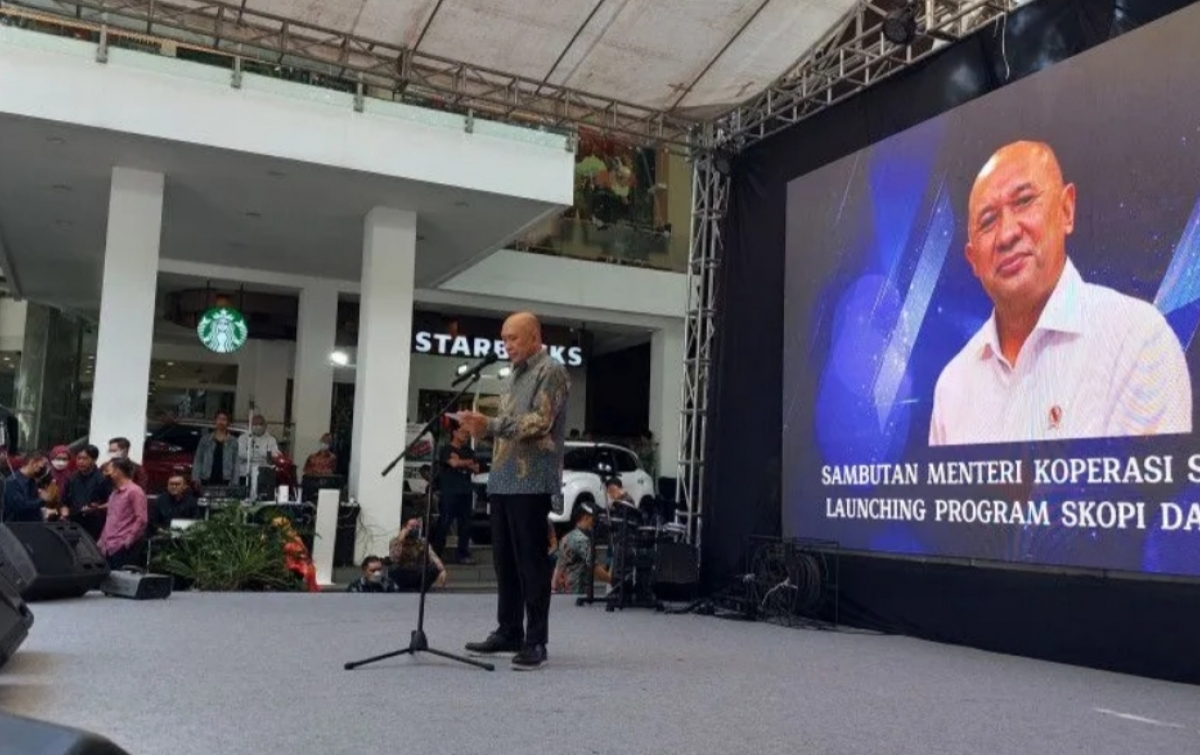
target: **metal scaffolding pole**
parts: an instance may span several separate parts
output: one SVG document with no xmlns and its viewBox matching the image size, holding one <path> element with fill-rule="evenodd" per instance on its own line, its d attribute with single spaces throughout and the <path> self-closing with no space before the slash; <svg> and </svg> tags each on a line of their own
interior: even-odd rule
<svg viewBox="0 0 1200 755">
<path fill-rule="evenodd" d="M 716 329 L 715 313 L 719 266 L 723 244 L 723 226 L 727 211 L 730 182 L 728 158 L 716 147 L 713 128 L 705 127 L 696 138 L 700 146 L 693 152 L 693 187 L 690 255 L 686 278 L 687 308 L 685 317 L 684 370 L 680 411 L 680 442 L 679 475 L 676 490 L 676 508 L 687 529 L 687 540 L 699 550 L 702 546 L 703 503 L 706 465 L 705 457 L 714 344 Z"/>
</svg>

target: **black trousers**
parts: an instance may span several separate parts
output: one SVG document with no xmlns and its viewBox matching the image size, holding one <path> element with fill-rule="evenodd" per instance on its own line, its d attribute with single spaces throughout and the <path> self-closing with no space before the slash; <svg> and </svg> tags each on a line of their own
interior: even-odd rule
<svg viewBox="0 0 1200 755">
<path fill-rule="evenodd" d="M 530 495 L 490 495 L 494 569 L 499 583 L 497 615 L 500 633 L 511 638 L 523 638 L 528 644 L 545 644 L 548 640 L 548 618 L 551 595 L 552 566 L 546 557 L 548 546 L 548 529 L 547 518 L 551 510 L 551 497 L 547 494 Z"/>
<path fill-rule="evenodd" d="M 470 557 L 470 523 L 472 511 L 473 497 L 472 493 L 460 494 L 442 493 L 439 503 L 439 512 L 433 540 L 434 549 L 446 559 L 445 547 L 452 523 L 457 527 L 458 542 L 455 555 L 460 559 Z"/>
</svg>

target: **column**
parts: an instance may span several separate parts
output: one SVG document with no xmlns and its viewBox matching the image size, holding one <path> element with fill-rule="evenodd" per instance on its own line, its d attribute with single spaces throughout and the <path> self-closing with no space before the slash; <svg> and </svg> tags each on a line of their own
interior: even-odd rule
<svg viewBox="0 0 1200 755">
<path fill-rule="evenodd" d="M 269 431 L 282 443 L 284 439 L 287 392 L 287 382 L 290 376 L 291 362 L 290 344 L 284 341 L 249 340 L 238 353 L 238 378 L 235 399 L 235 420 L 240 423 L 247 422 L 251 408 L 266 419 Z"/>
<path fill-rule="evenodd" d="M 356 545 L 358 559 L 369 553 L 383 554 L 400 524 L 403 469 L 399 466 L 385 478 L 380 473 L 405 444 L 408 400 L 417 217 L 415 213 L 375 207 L 365 219 L 359 330 L 356 358 L 355 400 L 349 487 L 361 507 L 361 534 Z"/>
<path fill-rule="evenodd" d="M 309 286 L 300 291 L 295 359 L 293 370 L 293 388 L 292 413 L 294 424 L 292 454 L 301 470 L 308 455 L 316 450 L 321 436 L 330 430 L 334 372 L 330 357 L 336 345 L 338 290 L 332 286 Z"/>
<path fill-rule="evenodd" d="M 80 437 L 79 397 L 80 391 L 79 378 L 83 323 L 76 318 L 44 304 L 29 303 L 26 310 L 26 324 L 20 362 L 15 381 L 15 400 L 20 429 L 20 448 L 26 450 L 38 449 L 46 451 L 58 444 L 67 444 Z"/>
<path fill-rule="evenodd" d="M 651 366 L 649 424 L 658 445 L 658 476 L 676 478 L 680 446 L 680 405 L 684 371 L 684 326 L 682 320 L 667 327 L 653 331 L 651 342 Z"/>
<path fill-rule="evenodd" d="M 110 437 L 125 436 L 131 441 L 130 457 L 141 462 L 146 426 L 147 399 L 154 324 L 162 217 L 164 175 L 116 166 L 112 173 L 105 251 L 90 431 L 91 442 L 102 448 Z"/>
</svg>

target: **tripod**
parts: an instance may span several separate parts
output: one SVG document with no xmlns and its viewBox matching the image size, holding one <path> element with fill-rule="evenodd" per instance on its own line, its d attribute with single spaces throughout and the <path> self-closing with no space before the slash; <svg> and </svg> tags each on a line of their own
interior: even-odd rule
<svg viewBox="0 0 1200 755">
<path fill-rule="evenodd" d="M 430 525 L 434 485 L 440 473 L 440 464 L 434 463 L 431 467 L 430 479 L 427 486 L 422 528 L 422 535 L 426 538 L 421 559 L 421 580 L 417 628 L 411 632 L 409 645 L 404 648 L 357 661 L 345 663 L 344 670 L 352 670 L 365 665 L 404 655 L 414 655 L 423 652 L 489 671 L 495 671 L 494 665 L 447 652 L 430 646 L 424 628 L 425 609 L 428 586 L 429 541 Z M 440 426 L 444 415 L 458 406 L 458 402 L 475 384 L 480 378 L 476 372 L 458 392 L 424 427 L 410 445 L 403 450 L 381 473 L 386 477 L 413 449 L 428 432 L 433 440 L 433 457 L 436 463 L 440 458 L 441 444 Z M 465 537 L 466 533 L 460 533 L 459 537 Z"/>
</svg>

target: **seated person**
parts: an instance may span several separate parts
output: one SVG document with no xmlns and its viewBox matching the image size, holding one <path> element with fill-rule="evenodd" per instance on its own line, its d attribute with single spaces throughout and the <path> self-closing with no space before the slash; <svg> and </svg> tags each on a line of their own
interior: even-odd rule
<svg viewBox="0 0 1200 755">
<path fill-rule="evenodd" d="M 173 520 L 178 519 L 200 519 L 201 513 L 196 497 L 183 475 L 175 474 L 168 479 L 166 492 L 157 496 L 150 512 L 150 534 L 169 531 Z"/>
<path fill-rule="evenodd" d="M 43 453 L 35 451 L 26 457 L 22 466 L 4 481 L 2 503 L 0 507 L 0 522 L 40 522 L 44 520 L 45 491 L 39 490 L 38 484 L 48 467 L 48 459 Z"/>
<path fill-rule="evenodd" d="M 62 502 L 68 510 L 68 517 L 80 524 L 87 533 L 95 540 L 99 540 L 104 525 L 108 498 L 111 491 L 111 483 L 104 472 L 96 463 L 100 452 L 95 445 L 85 445 L 76 455 L 75 470 L 68 479 L 62 495 Z"/>
<path fill-rule="evenodd" d="M 328 432 L 320 437 L 319 450 L 309 455 L 303 469 L 303 476 L 307 478 L 311 477 L 332 476 L 336 474 L 337 464 L 337 457 L 331 450 L 332 437 Z"/>
<path fill-rule="evenodd" d="M 606 492 L 609 502 L 610 510 L 618 501 L 631 507 L 636 505 L 632 498 L 624 489 L 620 478 L 616 477 L 611 477 L 605 481 Z"/>
<path fill-rule="evenodd" d="M 586 594 L 589 581 L 588 564 L 591 559 L 592 542 L 591 537 L 595 519 L 595 510 L 590 503 L 582 503 L 578 509 L 575 528 L 563 537 L 559 545 L 559 553 L 554 572 L 552 585 L 555 592 L 578 594 Z M 611 579 L 608 571 L 603 565 L 595 564 L 591 578 L 607 584 Z"/>
<path fill-rule="evenodd" d="M 302 540 L 287 517 L 278 517 L 272 520 L 272 525 L 279 529 L 284 539 L 284 555 L 286 568 L 302 579 L 307 592 L 319 592 L 320 590 L 316 577 L 316 570 L 309 553 Z"/>
<path fill-rule="evenodd" d="M 420 590 L 422 580 L 422 558 L 427 554 L 428 558 L 424 575 L 427 584 L 434 587 L 442 587 L 446 584 L 447 574 L 444 564 L 422 536 L 420 520 L 414 518 L 408 521 L 389 545 L 390 576 L 399 586 L 402 591 Z"/>
<path fill-rule="evenodd" d="M 388 575 L 381 559 L 373 555 L 369 555 L 363 560 L 361 567 L 362 575 L 348 586 L 347 592 L 358 593 L 396 593 L 401 592 L 400 587 Z"/>
</svg>

